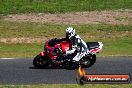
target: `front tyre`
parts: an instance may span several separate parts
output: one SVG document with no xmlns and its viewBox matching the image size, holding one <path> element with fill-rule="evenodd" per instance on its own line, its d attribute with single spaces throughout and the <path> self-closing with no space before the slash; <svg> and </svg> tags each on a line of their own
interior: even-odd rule
<svg viewBox="0 0 132 88">
<path fill-rule="evenodd" d="M 45 56 L 43 57 L 39 55 L 38 55 L 34 58 L 33 63 L 34 67 L 39 68 L 44 68 L 48 66 L 49 65 L 49 61 L 48 60 Z"/>
</svg>

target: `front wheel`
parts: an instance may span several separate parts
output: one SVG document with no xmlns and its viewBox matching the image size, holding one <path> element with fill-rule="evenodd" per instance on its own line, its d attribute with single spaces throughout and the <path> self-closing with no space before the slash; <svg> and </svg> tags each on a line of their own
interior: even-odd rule
<svg viewBox="0 0 132 88">
<path fill-rule="evenodd" d="M 48 66 L 49 65 L 49 61 L 48 60 L 45 56 L 43 57 L 39 55 L 38 55 L 34 58 L 33 63 L 34 67 L 41 68 L 43 67 L 44 68 Z"/>
</svg>

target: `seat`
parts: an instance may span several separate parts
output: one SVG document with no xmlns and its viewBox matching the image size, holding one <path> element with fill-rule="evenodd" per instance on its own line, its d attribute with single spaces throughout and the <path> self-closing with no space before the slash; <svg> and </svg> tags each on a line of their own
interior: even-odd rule
<svg viewBox="0 0 132 88">
<path fill-rule="evenodd" d="M 97 42 L 88 42 L 86 43 L 89 49 L 94 49 L 99 47 L 99 43 Z"/>
</svg>

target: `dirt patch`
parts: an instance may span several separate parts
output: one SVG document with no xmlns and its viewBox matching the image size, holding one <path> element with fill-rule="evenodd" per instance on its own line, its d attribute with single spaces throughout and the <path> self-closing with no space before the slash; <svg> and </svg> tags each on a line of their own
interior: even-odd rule
<svg viewBox="0 0 132 88">
<path fill-rule="evenodd" d="M 49 39 L 47 38 L 28 38 L 23 37 L 19 38 L 0 38 L 0 43 L 12 44 L 23 43 L 41 43 Z"/>
<path fill-rule="evenodd" d="M 31 22 L 33 22 L 47 23 L 62 24 L 98 24 L 102 23 L 109 24 L 119 25 L 120 24 L 127 25 L 131 25 L 132 23 L 132 10 L 125 10 L 123 11 L 100 11 L 84 12 L 78 12 L 72 13 L 74 12 L 69 13 L 53 14 L 40 13 L 36 14 L 37 13 L 27 14 L 17 14 L 9 15 L 4 18 L 4 20 L 13 21 Z"/>
</svg>

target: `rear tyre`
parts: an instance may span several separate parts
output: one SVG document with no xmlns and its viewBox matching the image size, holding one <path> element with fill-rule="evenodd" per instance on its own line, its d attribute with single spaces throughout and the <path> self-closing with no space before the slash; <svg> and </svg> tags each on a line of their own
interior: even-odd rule
<svg viewBox="0 0 132 88">
<path fill-rule="evenodd" d="M 96 61 L 96 55 L 94 54 L 95 55 L 91 55 L 83 58 L 81 62 L 81 64 L 83 68 L 88 68 L 92 66 L 92 64 L 93 66 Z"/>
<path fill-rule="evenodd" d="M 44 68 L 48 66 L 49 65 L 49 61 L 48 60 L 45 56 L 43 57 L 39 55 L 38 55 L 34 58 L 33 63 L 34 67 L 39 68 Z"/>
<path fill-rule="evenodd" d="M 94 64 L 96 61 L 96 55 L 94 53 L 91 57 L 90 63 L 89 66 L 90 68 L 93 64 L 94 66 Z"/>
</svg>

